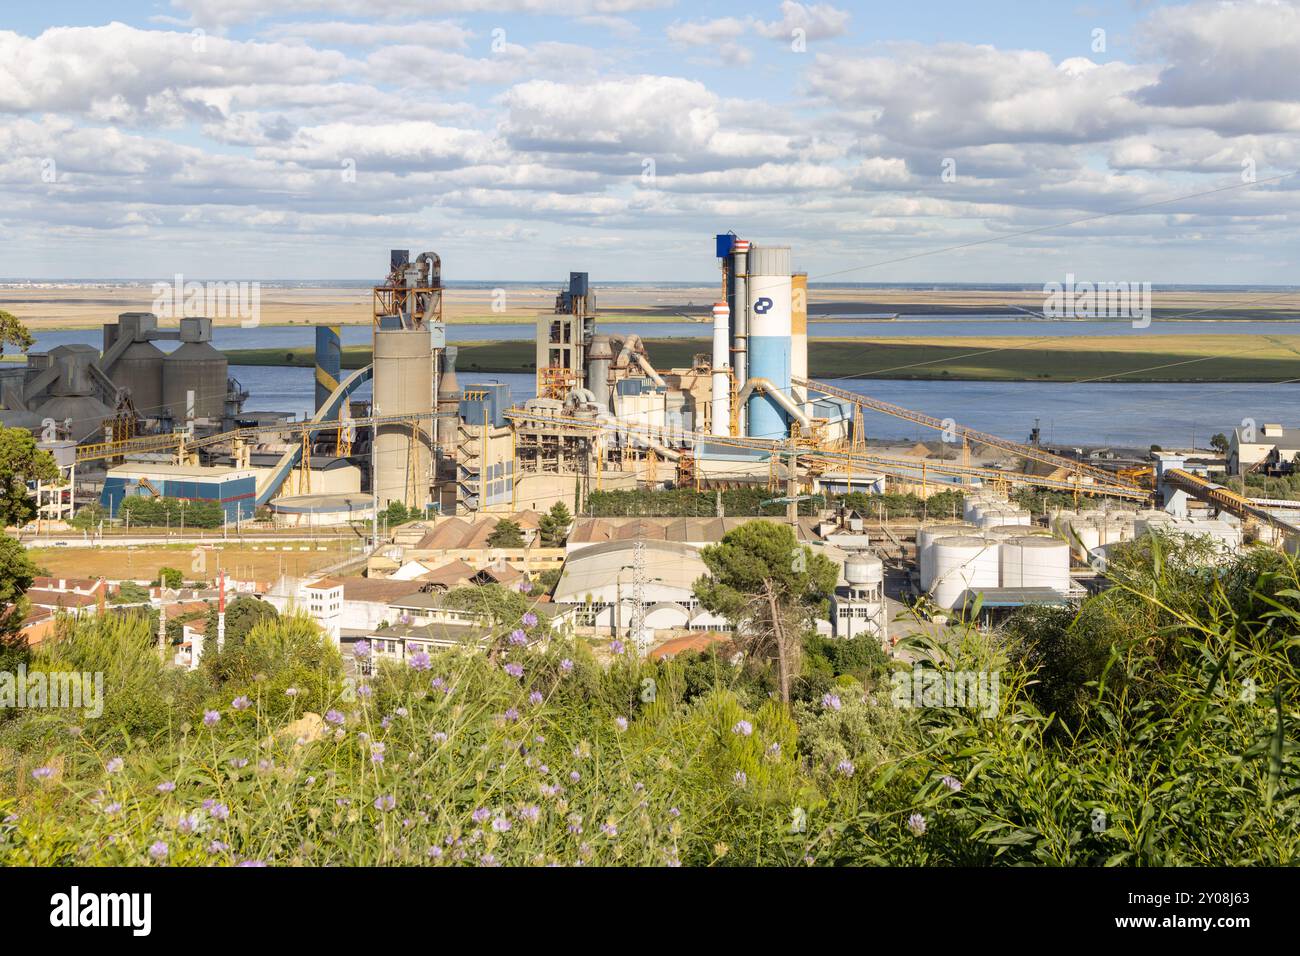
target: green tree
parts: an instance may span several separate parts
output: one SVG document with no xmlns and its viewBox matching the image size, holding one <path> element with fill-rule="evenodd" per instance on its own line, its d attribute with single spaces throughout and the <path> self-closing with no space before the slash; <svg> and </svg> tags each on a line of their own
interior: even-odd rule
<svg viewBox="0 0 1300 956">
<path fill-rule="evenodd" d="M 161 567 L 158 576 L 156 580 L 159 585 L 172 589 L 180 589 L 183 585 L 184 580 L 182 572 L 180 570 L 168 567 Z"/>
<path fill-rule="evenodd" d="M 1210 446 L 1215 450 L 1221 454 L 1227 454 L 1230 445 L 1229 440 L 1225 434 L 1221 433 L 1217 433 L 1210 438 Z"/>
<path fill-rule="evenodd" d="M 3 354 L 5 345 L 12 345 L 17 346 L 19 350 L 25 352 L 34 344 L 34 340 L 28 330 L 18 318 L 6 311 L 0 309 L 0 354 Z"/>
<path fill-rule="evenodd" d="M 539 524 L 539 530 L 543 546 L 550 548 L 562 547 L 565 543 L 573 516 L 563 502 L 556 502 L 548 512 L 541 517 Z"/>
<path fill-rule="evenodd" d="M 500 519 L 487 539 L 487 546 L 497 548 L 520 548 L 524 546 L 524 539 L 522 529 L 518 523 L 509 519 Z"/>
<path fill-rule="evenodd" d="M 712 576 L 699 578 L 694 585 L 695 594 L 705 608 L 726 617 L 736 630 L 736 642 L 750 656 L 775 661 L 782 700 L 789 703 L 791 679 L 797 675 L 802 640 L 816 613 L 822 610 L 839 577 L 835 563 L 797 542 L 789 525 L 766 521 L 752 521 L 728 532 L 719 544 L 705 548 L 700 554 Z"/>
<path fill-rule="evenodd" d="M 0 498 L 0 519 L 4 526 L 22 526 L 36 514 L 35 502 L 28 490 L 28 482 L 58 480 L 59 470 L 52 456 L 38 447 L 30 432 L 21 428 L 0 428 L 0 480 L 3 484 L 3 492 Z"/>
<path fill-rule="evenodd" d="M 0 535 L 0 646 L 11 646 L 17 643 L 21 626 L 26 613 L 25 591 L 30 587 L 37 570 L 22 545 L 15 539 L 6 535 Z"/>
<path fill-rule="evenodd" d="M 226 609 L 226 624 L 223 653 L 232 652 L 243 645 L 248 635 L 255 627 L 264 622 L 274 622 L 280 618 L 274 606 L 262 600 L 246 595 L 241 595 L 228 603 Z M 214 603 L 209 609 L 204 659 L 217 656 L 218 611 Z M 215 660 L 212 666 L 218 677 L 225 672 Z"/>
<path fill-rule="evenodd" d="M 412 516 L 403 503 L 398 500 L 393 500 L 382 513 L 382 517 L 387 521 L 390 527 L 395 527 L 411 520 Z"/>
</svg>

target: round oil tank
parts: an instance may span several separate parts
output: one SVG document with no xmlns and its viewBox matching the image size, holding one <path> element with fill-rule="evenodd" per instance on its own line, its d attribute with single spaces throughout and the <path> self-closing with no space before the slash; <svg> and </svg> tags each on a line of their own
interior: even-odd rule
<svg viewBox="0 0 1300 956">
<path fill-rule="evenodd" d="M 1048 587 L 1063 593 L 1069 589 L 1069 567 L 1070 547 L 1065 541 L 1041 536 L 1023 536 L 1003 542 L 999 548 L 1001 587 Z"/>
<path fill-rule="evenodd" d="M 135 409 L 143 418 L 159 417 L 163 414 L 164 404 L 163 384 L 165 355 L 150 341 L 135 341 L 128 346 L 112 367 L 109 377 L 115 385 L 129 389 Z M 223 397 L 224 401 L 224 377 L 223 373 Z"/>
<path fill-rule="evenodd" d="M 228 362 L 226 356 L 206 341 L 186 341 L 163 359 L 162 402 L 177 422 L 187 421 L 189 408 L 189 393 L 193 391 L 193 413 L 195 418 L 219 418 L 223 415 L 227 384 Z"/>
<path fill-rule="evenodd" d="M 1088 553 L 1101 545 L 1101 530 L 1095 522 L 1079 522 L 1071 522 L 1068 527 L 1070 545 L 1081 559 L 1086 559 Z"/>
<path fill-rule="evenodd" d="M 920 526 L 917 532 L 917 557 L 920 585 L 923 590 L 928 590 L 933 580 L 932 544 L 937 538 L 968 535 L 973 537 L 979 533 L 975 525 L 960 523 L 938 523 Z"/>
<path fill-rule="evenodd" d="M 935 603 L 941 607 L 951 609 L 959 605 L 968 591 L 977 591 L 998 587 L 999 575 L 998 546 L 984 539 L 970 536 L 957 536 L 936 539 L 933 544 L 933 579 L 930 594 Z"/>
<path fill-rule="evenodd" d="M 1046 529 L 1029 525 L 1015 524 L 1002 524 L 987 530 L 991 532 L 1003 533 L 1005 537 L 1013 537 L 1029 535 L 1034 536 L 1050 536 L 1051 533 Z"/>
</svg>

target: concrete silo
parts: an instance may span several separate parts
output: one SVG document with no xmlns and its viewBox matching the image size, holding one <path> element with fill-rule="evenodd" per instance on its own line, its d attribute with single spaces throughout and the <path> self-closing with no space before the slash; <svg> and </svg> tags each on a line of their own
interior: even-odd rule
<svg viewBox="0 0 1300 956">
<path fill-rule="evenodd" d="M 434 400 L 432 376 L 433 362 L 431 333 L 428 327 L 416 328 L 375 328 L 374 333 L 373 411 L 375 416 L 421 416 L 422 420 L 378 425 L 374 439 L 372 483 L 378 506 L 381 510 L 395 500 L 410 508 L 424 509 L 429 500 L 432 454 L 430 427 Z"/>
<path fill-rule="evenodd" d="M 163 404 L 176 422 L 185 422 L 191 417 L 220 419 L 223 414 L 227 388 L 228 362 L 226 356 L 211 345 L 212 320 L 208 318 L 186 317 L 180 319 L 180 347 L 164 357 L 162 382 Z"/>
<path fill-rule="evenodd" d="M 748 379 L 765 379 L 769 386 L 788 399 L 791 387 L 792 309 L 791 255 L 789 247 L 764 247 L 753 245 L 748 254 Z M 756 389 L 747 402 L 747 433 L 750 437 L 780 439 L 788 435 L 787 414 L 771 395 Z"/>
</svg>

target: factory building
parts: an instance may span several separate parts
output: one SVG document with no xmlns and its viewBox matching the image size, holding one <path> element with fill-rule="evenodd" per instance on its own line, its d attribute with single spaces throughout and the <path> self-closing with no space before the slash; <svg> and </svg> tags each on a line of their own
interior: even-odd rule
<svg viewBox="0 0 1300 956">
<path fill-rule="evenodd" d="M 123 501 L 131 495 L 219 503 L 229 521 L 251 518 L 255 513 L 256 477 L 251 469 L 156 464 L 152 465 L 125 465 L 111 468 L 105 477 L 100 502 L 110 516 L 116 517 Z"/>
<path fill-rule="evenodd" d="M 831 599 L 831 623 L 834 636 L 838 638 L 863 638 L 877 641 L 884 648 L 889 646 L 888 631 L 888 614 L 884 592 L 884 567 L 880 558 L 869 553 L 859 552 L 850 555 L 843 565 L 844 586 L 837 588 Z"/>
</svg>

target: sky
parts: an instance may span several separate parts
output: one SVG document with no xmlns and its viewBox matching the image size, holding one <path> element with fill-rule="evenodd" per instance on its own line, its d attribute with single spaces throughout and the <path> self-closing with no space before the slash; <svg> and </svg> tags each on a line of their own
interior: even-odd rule
<svg viewBox="0 0 1300 956">
<path fill-rule="evenodd" d="M 1300 200 L 1300 6 L 1277 0 L 1213 2 L 851 2 L 622 0 L 89 0 L 6 3 L 0 9 L 0 278 L 381 279 L 390 247 L 440 253 L 446 280 L 556 281 L 571 271 L 590 271 L 593 281 L 712 281 L 715 232 L 792 247 L 795 265 L 816 282 L 1038 282 L 1078 280 L 1230 285 L 1296 284 Z"/>
</svg>

